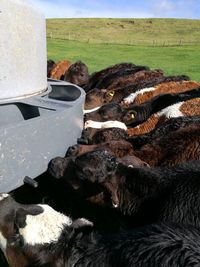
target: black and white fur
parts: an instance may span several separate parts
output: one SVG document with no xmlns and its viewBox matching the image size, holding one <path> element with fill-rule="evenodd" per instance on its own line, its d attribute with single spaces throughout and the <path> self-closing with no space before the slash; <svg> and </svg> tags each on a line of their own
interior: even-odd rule
<svg viewBox="0 0 200 267">
<path fill-rule="evenodd" d="M 161 266 L 165 267 L 172 266 L 199 266 L 200 262 L 200 230 L 192 226 L 187 226 L 171 223 L 166 224 L 162 223 L 150 225 L 128 231 L 124 231 L 119 233 L 106 233 L 95 231 L 91 222 L 83 218 L 72 221 L 69 217 L 57 212 L 48 206 L 39 205 L 33 205 L 31 209 L 39 208 L 35 214 L 32 210 L 32 215 L 28 214 L 25 205 L 18 204 L 8 195 L 0 200 L 0 206 L 7 206 L 6 216 L 0 215 L 1 225 L 1 229 L 6 226 L 6 221 L 15 226 L 16 235 L 10 236 L 12 243 L 5 245 L 19 252 L 26 260 L 26 265 L 21 265 L 17 264 L 18 257 L 16 257 L 16 261 L 10 264 L 11 267 L 16 266 L 25 267 L 67 267 L 71 266 L 82 267 L 95 267 L 99 266 L 106 267 L 127 267 L 131 266 L 136 267 L 142 267 Z M 0 243 L 7 242 L 5 235 L 3 240 L 0 236 Z M 14 207 L 15 215 L 11 216 Z"/>
</svg>

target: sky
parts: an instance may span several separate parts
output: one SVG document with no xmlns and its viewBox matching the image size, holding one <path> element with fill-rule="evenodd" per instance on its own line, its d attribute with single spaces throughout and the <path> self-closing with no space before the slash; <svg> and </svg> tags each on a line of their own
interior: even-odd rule
<svg viewBox="0 0 200 267">
<path fill-rule="evenodd" d="M 119 18 L 181 18 L 196 19 L 200 19 L 200 0 L 134 0 L 28 0 L 33 4 L 38 7 L 44 14 L 46 18 L 87 18 L 96 17 Z"/>
</svg>

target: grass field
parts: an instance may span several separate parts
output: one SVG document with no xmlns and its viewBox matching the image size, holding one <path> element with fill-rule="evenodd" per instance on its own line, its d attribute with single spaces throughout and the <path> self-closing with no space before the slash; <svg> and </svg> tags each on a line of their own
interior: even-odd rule
<svg viewBox="0 0 200 267">
<path fill-rule="evenodd" d="M 166 74 L 188 74 L 192 79 L 200 81 L 200 20 L 153 19 L 62 19 L 52 20 L 47 20 L 47 39 L 48 57 L 57 61 L 63 59 L 68 59 L 73 62 L 80 60 L 86 63 L 89 67 L 90 72 L 96 71 L 113 64 L 125 61 L 143 65 L 147 65 L 152 68 L 160 68 L 164 70 Z"/>
</svg>

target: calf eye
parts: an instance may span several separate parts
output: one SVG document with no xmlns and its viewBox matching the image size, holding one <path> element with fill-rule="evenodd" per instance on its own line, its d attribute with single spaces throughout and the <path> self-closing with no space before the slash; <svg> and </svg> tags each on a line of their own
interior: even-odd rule
<svg viewBox="0 0 200 267">
<path fill-rule="evenodd" d="M 128 119 L 131 120 L 135 118 L 137 114 L 137 112 L 135 111 L 130 111 L 128 114 Z"/>
</svg>

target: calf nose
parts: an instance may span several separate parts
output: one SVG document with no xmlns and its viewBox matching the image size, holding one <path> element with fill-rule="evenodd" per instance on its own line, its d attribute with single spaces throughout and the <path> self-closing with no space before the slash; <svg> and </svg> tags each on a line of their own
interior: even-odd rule
<svg viewBox="0 0 200 267">
<path fill-rule="evenodd" d="M 72 156 L 76 156 L 78 154 L 79 146 L 80 145 L 75 145 L 70 147 L 69 147 L 66 153 L 66 157 Z"/>
<path fill-rule="evenodd" d="M 52 159 L 49 163 L 48 167 L 48 171 L 53 177 L 58 178 L 58 179 L 62 177 L 62 173 L 63 165 L 62 163 L 63 159 L 59 157 Z"/>
</svg>

